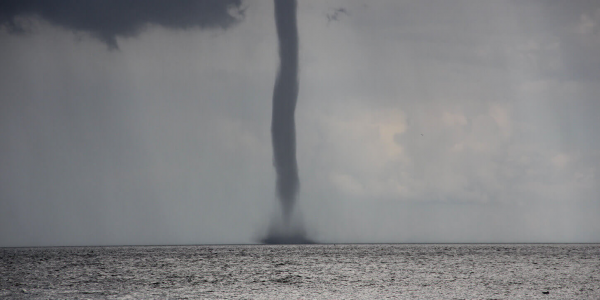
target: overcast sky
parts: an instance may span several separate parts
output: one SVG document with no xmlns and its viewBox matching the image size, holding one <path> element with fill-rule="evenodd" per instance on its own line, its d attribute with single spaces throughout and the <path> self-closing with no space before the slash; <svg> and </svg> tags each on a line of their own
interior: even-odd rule
<svg viewBox="0 0 600 300">
<path fill-rule="evenodd" d="M 296 117 L 298 163 L 301 183 L 297 207 L 311 239 L 329 242 L 600 242 L 600 1 L 370 1 L 300 0 L 297 7 L 300 44 L 300 81 Z M 106 22 L 106 31 L 64 22 L 43 13 L 19 15 L 23 31 L 5 24 L 0 32 L 0 246 L 155 244 L 252 243 L 264 236 L 274 214 L 278 213 L 270 133 L 272 92 L 278 64 L 277 45 L 272 0 L 245 0 L 238 11 L 226 10 L 234 19 L 208 18 L 206 23 L 141 20 L 142 27 L 119 31 Z M 176 19 L 188 9 L 172 10 Z"/>
</svg>

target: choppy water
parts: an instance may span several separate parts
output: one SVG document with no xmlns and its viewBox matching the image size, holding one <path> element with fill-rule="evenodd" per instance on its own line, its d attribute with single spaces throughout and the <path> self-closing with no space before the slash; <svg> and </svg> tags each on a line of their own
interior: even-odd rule
<svg viewBox="0 0 600 300">
<path fill-rule="evenodd" d="M 256 245 L 198 246 L 13 248 L 0 248 L 0 298 L 13 299 L 46 299 L 50 298 L 111 299 L 251 298 L 255 299 L 336 298 L 447 298 L 477 298 L 600 299 L 600 244 L 540 245 L 536 244 L 524 245 L 457 245 L 372 244 L 367 245 Z"/>
</svg>

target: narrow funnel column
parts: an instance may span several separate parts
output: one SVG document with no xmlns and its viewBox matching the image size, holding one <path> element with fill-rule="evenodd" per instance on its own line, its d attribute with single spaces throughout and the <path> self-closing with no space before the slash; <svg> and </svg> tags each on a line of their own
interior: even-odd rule
<svg viewBox="0 0 600 300">
<path fill-rule="evenodd" d="M 273 97 L 272 123 L 271 128 L 275 170 L 277 175 L 276 183 L 277 195 L 282 207 L 284 221 L 288 226 L 298 192 L 299 182 L 296 154 L 295 121 L 294 116 L 298 93 L 298 36 L 296 16 L 296 0 L 275 0 L 275 16 L 279 45 L 280 66 L 274 88 Z"/>
</svg>

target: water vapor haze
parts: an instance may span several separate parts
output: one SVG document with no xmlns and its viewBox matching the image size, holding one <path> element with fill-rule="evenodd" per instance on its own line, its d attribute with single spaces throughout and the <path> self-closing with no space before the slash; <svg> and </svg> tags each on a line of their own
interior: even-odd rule
<svg viewBox="0 0 600 300">
<path fill-rule="evenodd" d="M 114 0 L 0 0 L 0 247 L 35 246 L 281 243 L 321 242 L 342 243 L 538 243 L 600 242 L 600 208 L 600 109 L 600 1 L 462 1 L 256 0 L 220 1 Z"/>
</svg>

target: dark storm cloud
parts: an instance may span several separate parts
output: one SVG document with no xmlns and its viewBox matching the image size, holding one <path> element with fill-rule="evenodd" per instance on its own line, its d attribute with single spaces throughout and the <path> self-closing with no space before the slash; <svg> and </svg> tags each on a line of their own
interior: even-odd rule
<svg viewBox="0 0 600 300">
<path fill-rule="evenodd" d="M 0 0 L 0 27 L 6 27 L 10 32 L 17 33 L 26 31 L 20 18 L 35 16 L 40 17 L 53 24 L 72 30 L 88 32 L 103 41 L 111 48 L 117 48 L 116 36 L 127 37 L 136 36 L 147 24 L 156 24 L 168 28 L 178 29 L 199 28 L 226 28 L 239 21 L 231 12 L 242 14 L 241 0 L 87 0 L 83 1 L 77 0 L 47 1 L 43 0 Z"/>
<path fill-rule="evenodd" d="M 292 209 L 298 192 L 299 184 L 296 155 L 295 121 L 294 116 L 298 93 L 298 34 L 296 18 L 296 0 L 275 0 L 275 15 L 279 44 L 280 66 L 274 89 L 273 96 L 272 127 L 271 126 L 275 168 L 277 175 L 277 190 L 278 196 L 284 210 L 285 217 L 289 218 Z"/>
</svg>

